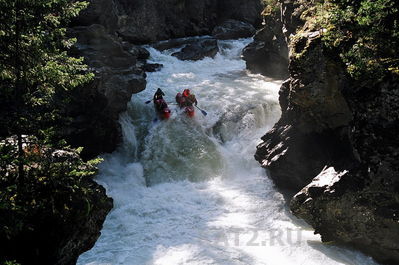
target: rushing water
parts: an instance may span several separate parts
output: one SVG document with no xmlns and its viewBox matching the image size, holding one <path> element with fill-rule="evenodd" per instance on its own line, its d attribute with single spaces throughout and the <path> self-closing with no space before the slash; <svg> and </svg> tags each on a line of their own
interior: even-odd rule
<svg viewBox="0 0 399 265">
<path fill-rule="evenodd" d="M 124 143 L 116 153 L 105 156 L 97 181 L 106 187 L 108 195 L 114 199 L 114 208 L 105 221 L 102 234 L 93 249 L 80 256 L 78 264 L 102 265 L 109 264 L 137 265 L 154 264 L 172 265 L 185 264 L 303 264 L 307 265 L 354 264 L 375 264 L 371 259 L 355 251 L 321 243 L 319 237 L 313 234 L 313 230 L 291 216 L 282 196 L 275 188 L 253 157 L 258 140 L 279 118 L 278 92 L 281 81 L 268 79 L 258 75 L 250 75 L 245 70 L 245 63 L 240 58 L 241 49 L 251 40 L 225 41 L 218 43 L 222 51 L 213 59 L 207 58 L 198 62 L 181 61 L 171 56 L 172 50 L 161 52 L 151 49 L 151 61 L 164 64 L 162 71 L 148 74 L 148 89 L 133 97 L 127 112 L 121 115 L 120 121 L 123 128 Z M 155 115 L 152 104 L 145 105 L 159 86 L 165 91 L 167 102 L 173 102 L 176 93 L 188 88 L 196 94 L 200 106 L 209 114 L 205 117 L 198 110 L 194 119 L 187 118 L 175 105 L 170 104 L 173 116 L 167 121 L 154 121 Z"/>
</svg>

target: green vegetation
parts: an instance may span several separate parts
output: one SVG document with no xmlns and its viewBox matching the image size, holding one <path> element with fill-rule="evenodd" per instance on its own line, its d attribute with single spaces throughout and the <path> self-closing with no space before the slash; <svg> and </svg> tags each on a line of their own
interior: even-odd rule
<svg viewBox="0 0 399 265">
<path fill-rule="evenodd" d="M 301 40 L 303 31 L 321 31 L 324 45 L 334 53 L 338 53 L 347 67 L 347 71 L 355 80 L 366 79 L 378 81 L 388 74 L 399 75 L 399 1 L 395 0 L 322 0 L 318 1 L 298 0 L 296 4 L 298 9 L 300 7 L 301 19 L 305 22 L 305 26 L 293 37 L 294 41 Z M 266 8 L 264 12 L 266 15 L 272 13 L 273 8 L 277 6 L 277 0 L 265 0 Z"/>
<path fill-rule="evenodd" d="M 87 215 L 91 211 L 90 200 L 97 191 L 87 182 L 96 172 L 95 161 L 85 162 L 80 159 L 78 150 L 68 148 L 60 135 L 60 131 L 68 120 L 64 111 L 70 97 L 71 90 L 91 80 L 93 76 L 83 63 L 83 59 L 69 56 L 67 50 L 74 44 L 75 40 L 67 37 L 66 27 L 72 18 L 78 15 L 81 10 L 87 6 L 86 2 L 66 0 L 0 0 L 0 172 L 0 242 L 3 246 L 19 237 L 23 239 L 25 233 L 33 233 L 41 224 L 45 224 L 52 220 L 54 226 Z M 14 259 L 13 254 L 7 253 L 7 247 L 0 250 L 0 263 L 11 264 L 2 259 Z"/>
<path fill-rule="evenodd" d="M 280 8 L 280 2 L 279 4 L 278 0 L 263 0 L 263 3 L 265 7 L 262 13 L 263 16 L 268 16 L 272 14 L 274 14 L 278 12 Z"/>
<path fill-rule="evenodd" d="M 320 9 L 323 12 L 318 12 L 318 17 L 326 31 L 323 38 L 327 47 L 340 51 L 342 60 L 346 63 L 348 71 L 354 79 L 368 78 L 379 80 L 388 73 L 399 74 L 399 58 L 398 54 L 399 40 L 399 1 L 395 0 L 326 0 Z"/>
<path fill-rule="evenodd" d="M 3 263 L 3 265 L 20 265 L 14 261 L 5 261 L 7 262 Z"/>
</svg>

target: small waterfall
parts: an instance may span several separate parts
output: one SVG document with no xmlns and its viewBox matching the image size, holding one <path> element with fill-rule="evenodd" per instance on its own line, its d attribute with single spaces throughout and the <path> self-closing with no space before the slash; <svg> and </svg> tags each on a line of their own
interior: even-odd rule
<svg viewBox="0 0 399 265">
<path fill-rule="evenodd" d="M 134 160 L 138 160 L 138 142 L 137 142 L 135 126 L 134 127 L 133 122 L 130 116 L 125 112 L 125 113 L 121 114 L 120 117 L 119 121 L 121 125 L 122 129 L 123 141 L 123 148 L 124 153 L 129 154 L 131 154 Z"/>
</svg>

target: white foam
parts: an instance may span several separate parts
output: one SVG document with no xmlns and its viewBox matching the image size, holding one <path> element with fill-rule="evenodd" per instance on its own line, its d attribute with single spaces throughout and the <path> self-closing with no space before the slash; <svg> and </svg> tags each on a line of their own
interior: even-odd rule
<svg viewBox="0 0 399 265">
<path fill-rule="evenodd" d="M 213 59 L 207 58 L 197 62 L 183 62 L 171 56 L 171 51 L 159 52 L 150 48 L 152 62 L 165 64 L 161 72 L 149 73 L 147 89 L 134 97 L 127 113 L 120 117 L 124 132 L 125 146 L 113 154 L 105 156 L 97 180 L 106 187 L 108 195 L 113 196 L 115 206 L 106 219 L 102 234 L 93 249 L 80 256 L 78 264 L 170 265 L 185 264 L 283 264 L 329 265 L 342 264 L 375 264 L 371 259 L 357 252 L 334 246 L 322 244 L 313 231 L 291 216 L 282 196 L 275 188 L 253 157 L 258 140 L 277 120 L 280 115 L 278 100 L 278 89 L 282 82 L 246 73 L 245 64 L 239 57 L 240 51 L 251 40 L 247 39 L 238 41 L 225 41 L 221 43 L 222 52 Z M 164 89 L 168 103 L 174 100 L 175 93 L 189 87 L 197 96 L 200 107 L 208 111 L 206 118 L 197 111 L 195 119 L 188 119 L 172 105 L 173 115 L 169 121 L 153 123 L 154 113 L 152 105 L 143 103 L 151 98 L 157 87 Z M 156 184 L 149 187 L 145 184 Z"/>
</svg>

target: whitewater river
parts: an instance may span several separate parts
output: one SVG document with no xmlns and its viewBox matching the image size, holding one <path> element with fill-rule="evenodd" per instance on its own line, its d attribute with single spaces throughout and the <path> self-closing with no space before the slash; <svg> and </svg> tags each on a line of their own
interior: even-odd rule
<svg viewBox="0 0 399 265">
<path fill-rule="evenodd" d="M 164 64 L 164 68 L 158 72 L 148 74 L 147 90 L 133 96 L 127 112 L 121 115 L 120 121 L 123 128 L 124 143 L 118 151 L 104 157 L 97 181 L 105 187 L 108 195 L 114 199 L 114 208 L 107 217 L 100 237 L 93 249 L 81 255 L 77 264 L 103 265 L 107 264 L 140 265 L 219 264 L 316 265 L 349 264 L 370 265 L 376 263 L 359 252 L 321 243 L 319 236 L 313 235 L 313 231 L 290 214 L 283 197 L 266 176 L 265 172 L 253 158 L 259 138 L 277 121 L 281 113 L 278 102 L 278 91 L 282 81 L 268 79 L 258 75 L 250 75 L 245 70 L 245 62 L 239 58 L 241 51 L 251 40 L 225 41 L 219 43 L 221 50 L 214 59 L 208 58 L 197 62 L 181 61 L 171 56 L 172 50 L 160 52 L 150 48 L 152 62 Z M 175 105 L 169 104 L 173 114 L 170 120 L 154 122 L 155 115 L 152 104 L 145 105 L 159 86 L 164 90 L 167 102 L 173 102 L 176 93 L 188 88 L 196 94 L 199 104 L 209 115 L 204 116 L 198 111 L 193 119 L 187 118 Z"/>
</svg>

